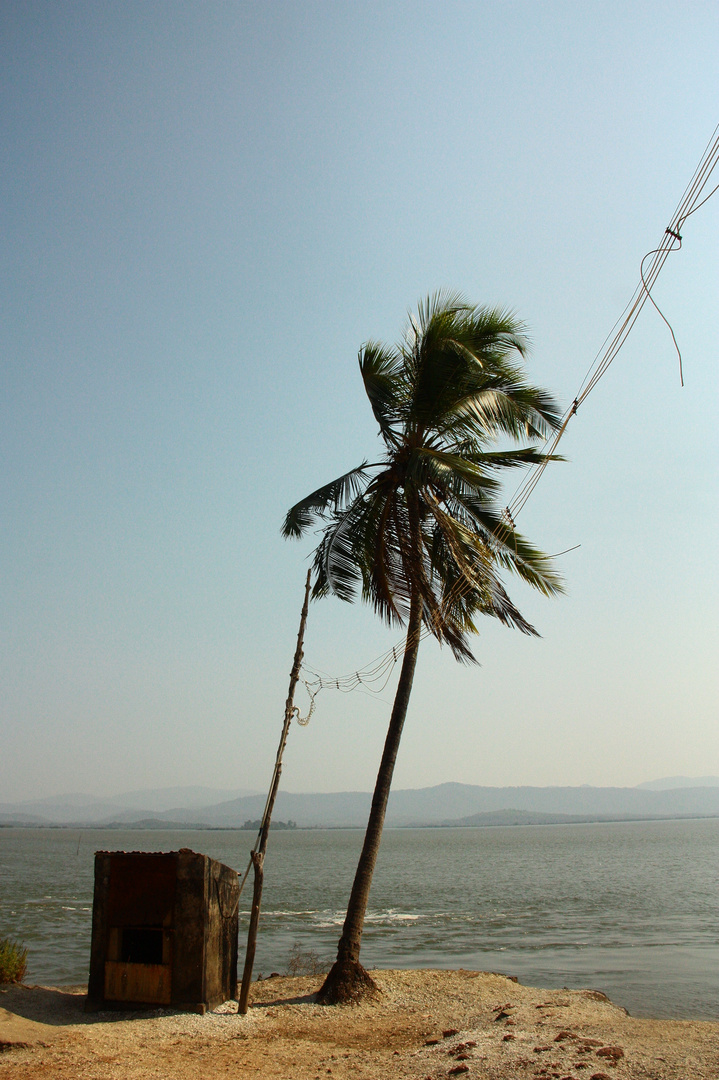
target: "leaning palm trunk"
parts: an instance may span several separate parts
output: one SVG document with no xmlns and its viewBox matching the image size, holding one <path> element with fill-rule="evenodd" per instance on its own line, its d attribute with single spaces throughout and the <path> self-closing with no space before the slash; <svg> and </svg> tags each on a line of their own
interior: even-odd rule
<svg viewBox="0 0 719 1080">
<path fill-rule="evenodd" d="M 318 1002 L 325 1004 L 335 1004 L 355 1000 L 369 992 L 376 991 L 376 986 L 359 961 L 362 932 L 372 879 L 377 859 L 396 759 L 409 703 L 419 646 L 421 627 L 421 599 L 415 595 L 410 610 L 405 652 L 382 757 L 377 777 L 367 829 L 351 892 L 336 961 L 329 973 L 318 995 Z"/>
<path fill-rule="evenodd" d="M 359 592 L 390 625 L 408 625 L 405 653 L 373 799 L 366 835 L 350 898 L 336 961 L 319 995 L 327 1003 L 357 999 L 374 985 L 359 961 L 362 930 L 403 726 L 407 713 L 422 627 L 448 645 L 460 662 L 474 661 L 467 636 L 476 632 L 475 616 L 485 614 L 530 635 L 537 633 L 512 602 L 501 580 L 501 570 L 511 570 L 548 596 L 562 591 L 551 561 L 519 535 L 498 511 L 499 477 L 503 470 L 548 461 L 546 454 L 526 440 L 543 439 L 562 422 L 559 409 L 547 393 L 527 383 L 519 362 L 527 350 L 519 323 L 507 312 L 478 308 L 453 295 L 439 294 L 427 299 L 411 319 L 402 343 L 391 349 L 369 341 L 360 351 L 360 370 L 385 447 L 380 460 L 362 464 L 320 488 L 290 508 L 283 526 L 284 536 L 300 537 L 318 519 L 325 523 L 314 561 L 316 576 L 313 599 L 332 594 L 351 602 Z"/>
</svg>

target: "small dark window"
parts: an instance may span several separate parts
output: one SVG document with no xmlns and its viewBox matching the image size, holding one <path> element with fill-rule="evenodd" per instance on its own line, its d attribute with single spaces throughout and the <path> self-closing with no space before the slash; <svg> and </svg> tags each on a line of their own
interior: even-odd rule
<svg viewBox="0 0 719 1080">
<path fill-rule="evenodd" d="M 163 932 L 161 928 L 141 928 L 123 928 L 121 934 L 121 943 L 120 958 L 122 962 L 146 964 L 163 964 Z"/>
</svg>

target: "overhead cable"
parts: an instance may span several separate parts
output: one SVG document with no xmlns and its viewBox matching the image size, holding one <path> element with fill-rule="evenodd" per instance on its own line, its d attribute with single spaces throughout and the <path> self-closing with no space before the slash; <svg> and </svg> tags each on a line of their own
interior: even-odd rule
<svg viewBox="0 0 719 1080">
<path fill-rule="evenodd" d="M 498 547 L 505 547 L 516 532 L 515 520 L 528 501 L 578 409 L 604 376 L 620 351 L 647 301 L 652 303 L 668 327 L 679 357 L 681 383 L 684 384 L 681 353 L 672 328 L 652 297 L 652 290 L 669 255 L 682 247 L 682 228 L 687 219 L 705 204 L 719 189 L 719 184 L 703 195 L 719 159 L 719 124 L 717 126 L 658 246 L 644 256 L 640 264 L 640 280 L 632 296 L 607 336 L 591 364 L 571 404 L 562 416 L 558 429 L 546 442 L 543 449 L 543 460 L 531 467 L 503 512 L 501 521 L 493 533 L 492 540 Z M 377 658 L 367 669 L 340 677 L 330 676 L 304 665 L 305 683 L 314 711 L 314 699 L 323 688 L 331 688 L 350 693 L 362 686 L 369 691 L 378 692 L 385 686 L 397 661 L 415 641 L 409 639 L 400 643 Z M 473 585 L 460 579 L 442 600 L 447 607 Z M 424 625 L 419 633 L 420 640 L 432 632 Z M 373 688 L 381 682 L 379 690 Z"/>
</svg>

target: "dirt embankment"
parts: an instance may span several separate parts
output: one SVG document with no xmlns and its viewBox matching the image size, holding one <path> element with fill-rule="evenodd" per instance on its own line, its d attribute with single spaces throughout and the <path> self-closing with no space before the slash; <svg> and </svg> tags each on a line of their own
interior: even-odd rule
<svg viewBox="0 0 719 1080">
<path fill-rule="evenodd" d="M 717 1080 L 719 1076 L 719 1023 L 634 1019 L 595 991 L 549 991 L 523 986 L 500 975 L 463 971 L 379 971 L 372 974 L 381 990 L 381 999 L 343 1008 L 322 1007 L 313 1002 L 320 978 L 276 978 L 254 984 L 248 1016 L 238 1016 L 234 1002 L 204 1016 L 169 1012 L 85 1014 L 83 989 L 66 990 L 38 987 L 9 987 L 0 995 L 0 1080 L 126 1080 L 260 1077 L 281 1080 L 438 1080 L 445 1077 L 490 1080 L 628 1080 Z"/>
</svg>

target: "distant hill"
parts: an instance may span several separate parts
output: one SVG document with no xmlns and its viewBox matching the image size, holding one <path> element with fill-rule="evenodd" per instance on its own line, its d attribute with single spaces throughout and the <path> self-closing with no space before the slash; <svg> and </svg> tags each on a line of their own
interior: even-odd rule
<svg viewBox="0 0 719 1080">
<path fill-rule="evenodd" d="M 640 789 L 645 790 L 668 790 L 680 788 L 699 787 L 719 787 L 719 777 L 715 776 L 708 776 L 693 778 L 682 776 L 674 776 L 646 782 L 636 786 Z"/>
<path fill-rule="evenodd" d="M 697 816 L 719 816 L 719 785 L 653 788 L 543 787 L 485 787 L 455 783 L 447 783 L 426 788 L 392 791 L 386 819 L 388 826 L 428 826 L 506 823 L 546 823 L 564 821 L 586 821 Z M 119 805 L 127 796 L 95 801 L 72 796 L 17 804 L 0 804 L 0 824 L 58 824 L 103 827 L 145 827 L 180 828 L 201 825 L 214 828 L 238 828 L 261 817 L 265 801 L 265 794 L 244 794 L 237 797 L 201 805 L 185 803 L 159 811 L 140 804 L 136 807 Z M 274 813 L 276 820 L 295 821 L 298 827 L 365 827 L 372 796 L 367 792 L 348 792 L 301 794 L 279 791 Z M 137 792 L 138 803 L 145 801 L 143 792 Z M 170 789 L 176 798 L 184 789 Z M 195 799 L 199 789 L 191 789 Z"/>
<path fill-rule="evenodd" d="M 179 806 L 186 807 L 200 807 L 239 797 L 264 794 L 256 789 L 217 789 L 205 786 L 186 786 L 132 791 L 111 797 L 114 803 L 130 808 L 141 806 L 156 812 L 164 812 Z"/>
<path fill-rule="evenodd" d="M 510 810 L 503 810 L 477 814 L 461 819 L 450 820 L 442 823 L 442 827 L 462 828 L 471 827 L 538 825 L 603 823 L 626 821 L 673 820 L 700 817 L 715 817 L 715 814 L 694 814 L 639 813 L 597 814 L 573 815 Z"/>
<path fill-rule="evenodd" d="M 503 810 L 480 813 L 463 818 L 450 820 L 442 823 L 442 827 L 472 827 L 570 824 L 583 823 L 593 819 L 588 819 L 580 815 L 556 814 L 507 809 Z"/>
<path fill-rule="evenodd" d="M 0 803 L 0 823 L 18 819 L 34 824 L 95 824 L 99 826 L 131 824 L 141 819 L 153 819 L 158 813 L 165 814 L 178 807 L 182 808 L 180 821 L 186 821 L 185 812 L 228 799 L 257 795 L 264 801 L 264 796 L 246 789 L 217 789 L 201 786 L 186 786 L 128 792 L 105 798 L 79 793 L 48 797 L 16 803 Z M 193 817 L 198 820 L 196 812 Z"/>
</svg>

